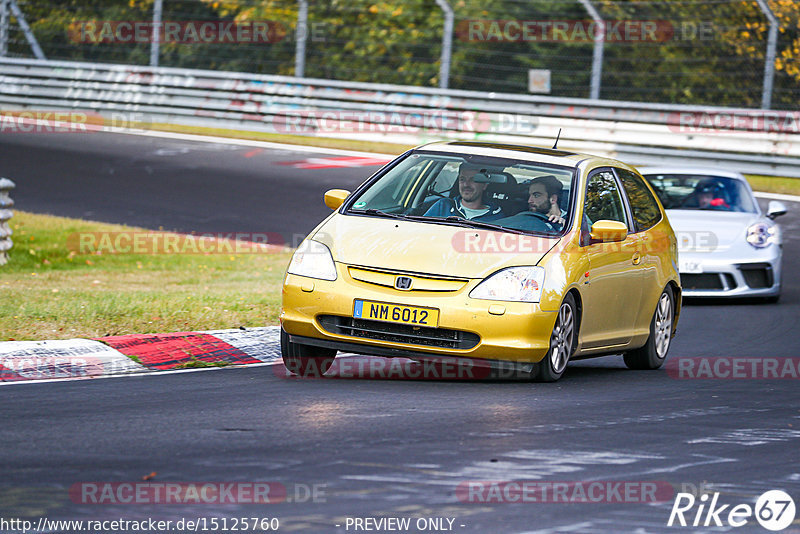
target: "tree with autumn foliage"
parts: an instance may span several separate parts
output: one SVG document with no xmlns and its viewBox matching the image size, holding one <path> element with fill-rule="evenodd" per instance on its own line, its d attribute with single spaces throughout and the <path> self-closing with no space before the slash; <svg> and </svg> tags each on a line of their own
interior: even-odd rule
<svg viewBox="0 0 800 534">
<path fill-rule="evenodd" d="M 285 35 L 271 43 L 162 43 L 159 63 L 164 66 L 294 75 L 297 31 L 307 32 L 305 77 L 432 87 L 439 85 L 444 16 L 435 0 L 309 0 L 308 27 L 297 29 L 298 0 L 163 0 L 163 21 L 273 21 L 285 29 Z M 674 28 L 669 38 L 655 42 L 605 42 L 601 99 L 759 107 L 761 102 L 768 21 L 753 0 L 658 0 L 591 0 L 604 20 L 657 20 Z M 475 0 L 448 0 L 456 14 L 449 87 L 468 90 L 526 93 L 528 69 L 550 69 L 553 96 L 589 97 L 593 45 L 588 41 L 557 42 L 464 38 L 457 28 L 474 20 L 508 21 L 589 20 L 589 14 L 574 0 L 498 0 L 491 3 Z M 149 63 L 150 43 L 86 43 L 69 40 L 69 25 L 88 20 L 147 21 L 152 19 L 153 0 L 26 0 L 21 4 L 47 58 L 137 64 Z M 773 107 L 797 110 L 800 99 L 800 3 L 796 0 L 766 0 L 780 22 Z M 30 49 L 18 30 L 11 33 L 10 55 L 30 56 Z"/>
</svg>

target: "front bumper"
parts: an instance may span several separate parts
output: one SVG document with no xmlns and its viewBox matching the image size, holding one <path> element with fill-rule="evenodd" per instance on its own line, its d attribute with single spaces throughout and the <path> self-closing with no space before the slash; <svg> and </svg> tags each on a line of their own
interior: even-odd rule
<svg viewBox="0 0 800 534">
<path fill-rule="evenodd" d="M 346 267 L 337 264 L 339 278 L 335 281 L 319 280 L 288 274 L 284 282 L 281 325 L 293 341 L 360 353 L 415 358 L 432 358 L 449 357 L 468 358 L 478 365 L 497 368 L 508 368 L 502 362 L 527 364 L 540 361 L 549 351 L 550 338 L 557 315 L 556 311 L 542 311 L 538 304 L 470 299 L 468 294 L 480 280 L 473 280 L 457 291 L 402 291 L 355 280 L 349 277 Z M 446 346 L 435 346 L 436 341 L 424 343 L 398 341 L 398 335 L 371 334 L 377 338 L 367 338 L 361 335 L 368 328 L 334 328 L 332 318 L 337 318 L 343 324 L 352 320 L 355 298 L 411 306 L 431 307 L 439 309 L 439 323 L 433 334 L 456 332 L 466 341 L 451 343 Z M 396 324 L 375 322 L 369 325 L 369 329 L 394 331 Z M 407 336 L 413 327 L 407 327 L 402 335 Z"/>
<path fill-rule="evenodd" d="M 779 295 L 781 288 L 781 250 L 779 246 L 773 245 L 763 250 L 754 249 L 746 253 L 729 251 L 706 253 L 680 251 L 679 256 L 682 267 L 692 263 L 695 272 L 680 272 L 683 297 L 766 297 Z"/>
</svg>

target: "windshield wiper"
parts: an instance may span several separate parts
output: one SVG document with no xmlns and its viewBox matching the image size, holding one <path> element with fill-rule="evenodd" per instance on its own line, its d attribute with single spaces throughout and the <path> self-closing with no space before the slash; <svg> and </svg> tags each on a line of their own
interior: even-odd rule
<svg viewBox="0 0 800 534">
<path fill-rule="evenodd" d="M 378 209 L 374 209 L 370 209 L 362 210 L 349 210 L 355 213 L 359 213 L 363 214 L 389 218 L 405 219 L 408 216 L 401 214 L 397 214 L 386 212 Z"/>
</svg>

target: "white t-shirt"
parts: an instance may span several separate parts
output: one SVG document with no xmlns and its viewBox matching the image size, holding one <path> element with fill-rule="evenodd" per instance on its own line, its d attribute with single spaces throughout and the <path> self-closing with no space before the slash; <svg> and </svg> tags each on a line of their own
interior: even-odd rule
<svg viewBox="0 0 800 534">
<path fill-rule="evenodd" d="M 489 208 L 484 208 L 474 209 L 468 208 L 462 205 L 461 209 L 464 213 L 467 219 L 473 219 L 489 212 Z"/>
</svg>

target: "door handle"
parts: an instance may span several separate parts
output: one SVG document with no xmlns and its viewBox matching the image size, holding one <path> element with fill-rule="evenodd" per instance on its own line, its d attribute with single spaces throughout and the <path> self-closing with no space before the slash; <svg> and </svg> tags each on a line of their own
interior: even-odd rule
<svg viewBox="0 0 800 534">
<path fill-rule="evenodd" d="M 641 260 L 641 256 L 639 252 L 635 252 L 632 258 L 632 263 L 633 265 L 637 265 L 639 264 Z"/>
</svg>

